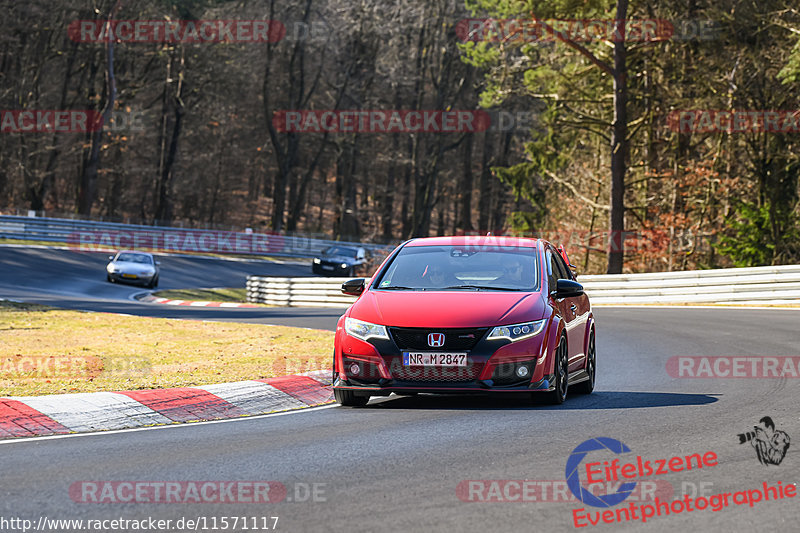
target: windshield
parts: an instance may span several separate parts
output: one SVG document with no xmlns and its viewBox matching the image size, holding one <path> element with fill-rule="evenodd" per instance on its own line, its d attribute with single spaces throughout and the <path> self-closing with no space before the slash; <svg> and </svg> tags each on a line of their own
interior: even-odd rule
<svg viewBox="0 0 800 533">
<path fill-rule="evenodd" d="M 408 246 L 403 248 L 385 270 L 376 288 L 380 290 L 508 290 L 532 292 L 538 290 L 539 280 L 535 248 L 505 247 L 493 247 L 481 250 L 477 250 L 462 246 Z"/>
<path fill-rule="evenodd" d="M 357 250 L 356 249 L 337 246 L 334 246 L 327 249 L 324 253 L 325 255 L 334 256 L 345 257 L 356 258 L 357 254 Z"/>
<path fill-rule="evenodd" d="M 130 262 L 144 264 L 152 264 L 152 258 L 149 256 L 141 254 L 126 253 L 122 253 L 117 256 L 117 261 L 122 262 Z"/>
</svg>

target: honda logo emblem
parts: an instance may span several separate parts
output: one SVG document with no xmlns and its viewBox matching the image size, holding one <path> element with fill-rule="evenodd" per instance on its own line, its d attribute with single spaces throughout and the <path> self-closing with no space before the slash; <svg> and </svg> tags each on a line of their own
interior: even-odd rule
<svg viewBox="0 0 800 533">
<path fill-rule="evenodd" d="M 428 336 L 428 345 L 431 347 L 440 347 L 444 346 L 445 339 L 445 335 L 442 333 L 430 333 Z"/>
</svg>

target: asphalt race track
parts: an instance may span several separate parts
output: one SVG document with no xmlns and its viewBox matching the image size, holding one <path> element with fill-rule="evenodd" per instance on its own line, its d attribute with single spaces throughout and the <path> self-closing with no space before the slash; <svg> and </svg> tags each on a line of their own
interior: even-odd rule
<svg viewBox="0 0 800 533">
<path fill-rule="evenodd" d="M 24 248 L 0 246 L 0 298 L 13 299 L 71 309 L 131 314 L 141 316 L 203 320 L 218 320 L 290 325 L 316 328 L 333 329 L 342 309 L 307 309 L 261 308 L 257 309 L 176 307 L 158 304 L 137 302 L 133 296 L 150 290 L 137 285 L 113 284 L 106 281 L 105 266 L 108 262 L 108 253 L 72 251 L 41 248 Z M 158 290 L 203 287 L 244 287 L 247 275 L 282 276 L 310 276 L 310 265 L 280 264 L 263 261 L 235 261 L 211 258 L 184 256 L 156 256 L 161 263 Z"/>
<path fill-rule="evenodd" d="M 0 443 L 0 516 L 31 519 L 173 519 L 206 517 L 210 531 L 212 517 L 279 517 L 277 532 L 459 531 L 574 531 L 573 510 L 584 508 L 586 514 L 608 510 L 552 498 L 552 489 L 543 498 L 563 501 L 492 502 L 462 501 L 470 495 L 456 490 L 469 480 L 518 480 L 565 481 L 565 464 L 574 447 L 593 437 L 611 437 L 629 446 L 631 453 L 591 452 L 586 459 L 636 461 L 636 455 L 650 461 L 713 451 L 719 459 L 716 465 L 641 479 L 672 487 L 667 499 L 719 494 L 796 483 L 800 476 L 798 378 L 687 379 L 670 377 L 665 367 L 672 356 L 798 356 L 799 310 L 636 308 L 597 308 L 598 385 L 591 396 L 572 396 L 562 406 L 532 405 L 524 398 L 419 397 L 375 399 L 364 409 L 329 407 L 274 416 L 112 433 Z M 39 250 L 23 252 L 3 249 L 0 258 L 4 269 L 0 297 L 17 297 L 67 307 L 119 307 L 140 315 L 152 307 L 123 301 L 126 289 L 103 282 L 102 258 L 72 257 Z M 76 503 L 68 489 L 80 481 L 235 481 L 280 481 L 287 489 L 287 499 L 275 504 L 220 503 Z M 763 502 L 657 516 L 648 520 L 588 526 L 579 530 L 630 531 L 793 531 L 800 516 L 800 499 L 796 497 Z M 795 441 L 779 465 L 761 465 L 751 444 L 739 444 L 738 434 L 749 431 L 766 415 Z M 276 323 L 278 319 L 330 328 L 330 317 L 307 315 L 305 310 L 289 309 L 279 317 L 243 317 L 248 320 Z M 177 257 L 162 260 L 164 287 L 182 287 L 197 276 L 166 274 L 186 263 Z M 93 274 L 81 289 L 73 279 L 58 293 L 60 267 Z M 206 272 L 221 284 L 224 268 L 244 276 L 247 265 L 208 264 Z M 42 261 L 36 278 L 25 282 L 25 261 Z M 509 490 L 508 499 L 519 498 L 519 490 Z M 47 270 L 43 266 L 54 258 L 59 262 Z M 92 299 L 78 291 L 96 290 Z M 316 483 L 317 498 L 309 494 Z"/>
</svg>

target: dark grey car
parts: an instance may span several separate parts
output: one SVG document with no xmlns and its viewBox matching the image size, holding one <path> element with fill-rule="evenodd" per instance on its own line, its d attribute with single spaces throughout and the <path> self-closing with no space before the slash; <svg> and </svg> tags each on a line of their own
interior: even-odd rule
<svg viewBox="0 0 800 533">
<path fill-rule="evenodd" d="M 314 258 L 312 266 L 312 273 L 330 276 L 349 276 L 356 275 L 366 268 L 368 261 L 368 256 L 365 248 L 353 246 L 335 245 L 324 250 L 318 257 Z"/>
</svg>

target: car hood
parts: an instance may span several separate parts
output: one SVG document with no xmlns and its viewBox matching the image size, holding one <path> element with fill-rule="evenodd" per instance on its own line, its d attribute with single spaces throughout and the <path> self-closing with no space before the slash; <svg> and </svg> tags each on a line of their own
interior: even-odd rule
<svg viewBox="0 0 800 533">
<path fill-rule="evenodd" d="M 366 291 L 351 308 L 350 316 L 369 322 L 387 326 L 406 327 L 428 327 L 447 328 L 486 327 L 511 324 L 536 320 L 543 318 L 545 304 L 540 293 L 499 292 L 487 291 L 406 291 L 399 292 L 378 291 Z"/>
</svg>

